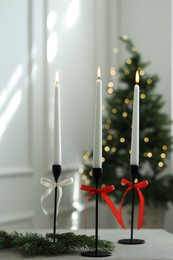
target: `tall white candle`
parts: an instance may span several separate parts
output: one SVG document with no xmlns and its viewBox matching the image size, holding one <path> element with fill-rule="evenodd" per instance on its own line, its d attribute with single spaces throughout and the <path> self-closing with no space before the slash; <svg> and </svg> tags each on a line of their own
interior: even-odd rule
<svg viewBox="0 0 173 260">
<path fill-rule="evenodd" d="M 61 121 L 60 104 L 60 92 L 59 77 L 58 72 L 56 72 L 55 79 L 55 85 L 54 108 L 54 161 L 53 163 L 57 165 L 61 165 L 62 156 L 61 151 Z"/>
<path fill-rule="evenodd" d="M 139 165 L 139 93 L 140 91 L 138 83 L 139 83 L 139 74 L 137 70 L 136 75 L 136 83 L 134 87 L 134 92 L 133 105 L 133 109 L 132 126 L 131 143 L 131 151 L 130 164 L 133 165 Z"/>
<path fill-rule="evenodd" d="M 95 112 L 94 127 L 94 131 L 93 148 L 93 168 L 101 168 L 102 166 L 102 89 L 101 72 L 100 67 L 98 67 L 97 74 L 96 87 L 95 106 Z"/>
</svg>

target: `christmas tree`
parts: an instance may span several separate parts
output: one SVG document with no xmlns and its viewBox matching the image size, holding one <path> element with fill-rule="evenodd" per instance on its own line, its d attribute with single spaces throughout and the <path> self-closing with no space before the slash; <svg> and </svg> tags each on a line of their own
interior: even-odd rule
<svg viewBox="0 0 173 260">
<path fill-rule="evenodd" d="M 142 190 L 145 197 L 146 204 L 167 206 L 167 202 L 173 202 L 173 175 L 164 173 L 168 164 L 171 151 L 172 142 L 171 129 L 171 121 L 168 115 L 163 112 L 164 101 L 162 95 L 157 93 L 156 88 L 159 79 L 157 75 L 150 75 L 146 69 L 150 62 L 143 62 L 141 55 L 131 40 L 126 35 L 119 38 L 124 43 L 129 54 L 129 56 L 123 65 L 119 69 L 119 81 L 122 86 L 114 88 L 113 82 L 109 82 L 107 90 L 108 96 L 105 101 L 105 113 L 103 119 L 103 139 L 102 143 L 103 153 L 102 163 L 103 171 L 103 175 L 100 184 L 102 187 L 110 185 L 115 185 L 116 191 L 109 195 L 114 197 L 115 202 L 119 203 L 126 188 L 121 186 L 121 178 L 124 177 L 131 181 L 131 177 L 129 172 L 131 137 L 132 111 L 133 103 L 133 94 L 135 82 L 135 74 L 138 69 L 140 76 L 140 136 L 139 140 L 140 146 L 139 162 L 140 160 L 139 170 L 140 180 L 148 180 L 149 184 L 147 188 Z M 84 163 L 84 167 L 79 170 L 82 175 L 82 179 L 87 184 L 95 185 L 92 178 L 92 152 L 86 151 L 83 156 Z M 125 203 L 131 203 L 131 196 L 126 196 Z"/>
</svg>

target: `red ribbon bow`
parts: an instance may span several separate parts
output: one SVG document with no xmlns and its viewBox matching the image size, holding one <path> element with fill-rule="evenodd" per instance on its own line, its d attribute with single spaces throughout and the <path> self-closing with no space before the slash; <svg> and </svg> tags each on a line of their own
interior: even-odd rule
<svg viewBox="0 0 173 260">
<path fill-rule="evenodd" d="M 120 203 L 120 213 L 122 217 L 122 205 L 125 197 L 128 192 L 133 189 L 136 189 L 137 191 L 140 203 L 139 208 L 138 226 L 138 230 L 139 229 L 142 227 L 144 211 L 144 197 L 141 191 L 140 192 L 140 188 L 144 188 L 148 186 L 148 181 L 146 180 L 136 183 L 133 183 L 124 178 L 122 178 L 121 183 L 126 184 L 124 185 L 129 185 L 129 186 L 125 192 L 124 193 Z"/>
<path fill-rule="evenodd" d="M 80 189 L 83 190 L 85 190 L 89 192 L 86 202 L 86 205 L 88 205 L 88 202 L 91 196 L 97 193 L 99 193 L 103 198 L 107 204 L 110 208 L 120 225 L 125 229 L 124 222 L 123 224 L 122 216 L 118 211 L 111 200 L 108 196 L 107 193 L 111 192 L 116 189 L 113 187 L 115 186 L 111 185 L 103 188 L 96 189 L 89 186 L 87 186 L 83 184 L 82 184 Z M 86 211 L 87 213 L 87 210 Z M 86 221 L 85 222 L 86 224 Z"/>
</svg>

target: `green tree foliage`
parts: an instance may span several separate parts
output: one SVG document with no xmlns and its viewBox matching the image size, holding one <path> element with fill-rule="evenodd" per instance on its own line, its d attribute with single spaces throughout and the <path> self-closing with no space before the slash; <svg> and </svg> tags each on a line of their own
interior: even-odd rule
<svg viewBox="0 0 173 260">
<path fill-rule="evenodd" d="M 143 189 L 143 193 L 147 204 L 161 205 L 167 207 L 167 202 L 173 202 L 173 174 L 165 174 L 166 170 L 170 158 L 172 142 L 171 129 L 171 121 L 168 115 L 163 112 L 164 102 L 163 97 L 157 92 L 156 87 L 159 80 L 158 76 L 149 74 L 146 69 L 150 62 L 143 62 L 141 55 L 137 50 L 132 41 L 126 37 L 120 37 L 120 39 L 125 45 L 129 55 L 127 59 L 119 69 L 119 81 L 121 86 L 114 88 L 110 85 L 108 89 L 109 96 L 106 98 L 105 107 L 105 114 L 103 118 L 103 174 L 100 185 L 115 185 L 116 190 L 114 193 L 110 193 L 114 198 L 116 202 L 119 202 L 126 187 L 121 187 L 121 178 L 124 177 L 131 181 L 129 170 L 130 155 L 131 137 L 132 109 L 133 105 L 133 93 L 135 82 L 135 74 L 138 69 L 140 76 L 140 150 L 139 159 L 140 163 L 139 170 L 139 180 L 148 180 L 149 184 L 147 188 Z M 90 184 L 94 185 L 92 177 L 92 152 L 86 151 L 83 156 L 84 162 L 84 169 L 81 169 L 82 177 L 86 184 Z M 131 196 L 126 196 L 125 204 L 131 201 Z"/>
</svg>

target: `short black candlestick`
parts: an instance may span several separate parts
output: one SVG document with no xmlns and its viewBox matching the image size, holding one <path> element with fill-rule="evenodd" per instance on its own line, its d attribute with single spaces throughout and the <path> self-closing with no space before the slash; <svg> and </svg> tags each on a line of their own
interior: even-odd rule
<svg viewBox="0 0 173 260">
<path fill-rule="evenodd" d="M 95 198 L 95 205 L 96 209 L 95 210 L 95 251 L 82 252 L 81 254 L 82 256 L 93 257 L 104 257 L 111 256 L 111 254 L 110 252 L 100 251 L 98 249 L 98 195 L 99 195 L 96 191 Z M 95 182 L 95 186 L 97 190 L 99 187 L 99 182 L 101 178 L 102 174 L 102 169 L 100 168 L 93 168 L 93 178 Z"/>
<path fill-rule="evenodd" d="M 56 233 L 56 223 L 57 207 L 57 185 L 55 188 L 54 206 L 54 217 L 53 230 L 54 236 Z M 59 165 L 52 165 L 52 171 L 56 184 L 58 181 L 59 177 L 61 173 L 61 166 Z"/>
<path fill-rule="evenodd" d="M 138 239 L 134 239 L 133 237 L 134 225 L 134 198 L 135 200 L 134 187 L 132 190 L 132 201 L 131 218 L 131 232 L 130 239 L 122 239 L 118 241 L 118 243 L 123 244 L 141 244 L 145 243 L 145 240 Z M 135 184 L 135 179 L 138 179 L 138 165 L 131 165 L 130 167 L 130 171 L 132 178 L 133 184 Z"/>
</svg>

